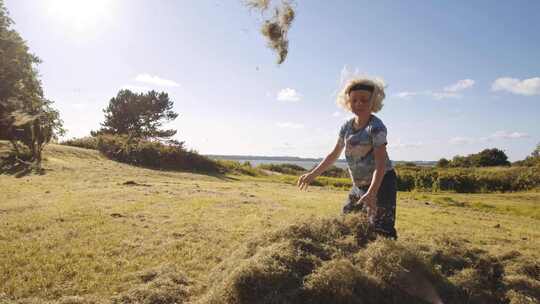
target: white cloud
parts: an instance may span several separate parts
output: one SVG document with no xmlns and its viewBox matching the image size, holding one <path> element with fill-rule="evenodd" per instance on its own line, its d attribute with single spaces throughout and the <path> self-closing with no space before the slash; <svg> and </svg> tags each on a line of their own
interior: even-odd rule
<svg viewBox="0 0 540 304">
<path fill-rule="evenodd" d="M 144 73 L 136 76 L 135 81 L 155 85 L 161 87 L 179 87 L 179 84 L 172 80 L 164 79 L 157 76 Z"/>
<path fill-rule="evenodd" d="M 450 138 L 450 143 L 454 145 L 469 144 L 473 143 L 476 141 L 472 138 L 466 137 L 455 137 L 451 139 Z"/>
<path fill-rule="evenodd" d="M 495 80 L 492 85 L 492 91 L 506 91 L 514 94 L 525 95 L 525 96 L 540 95 L 540 77 L 536 77 L 522 80 L 514 78 L 507 77 L 503 77 Z"/>
<path fill-rule="evenodd" d="M 465 79 L 457 81 L 456 83 L 447 86 L 441 91 L 432 91 L 428 90 L 424 91 L 402 91 L 394 95 L 399 98 L 408 99 L 414 96 L 427 96 L 432 97 L 438 100 L 452 98 L 460 98 L 463 96 L 457 93 L 461 91 L 471 87 L 475 84 L 475 81 L 471 79 Z"/>
<path fill-rule="evenodd" d="M 401 92 L 395 95 L 397 97 L 407 99 L 413 96 L 421 95 L 421 93 L 419 92 L 410 92 L 404 91 L 406 92 Z"/>
<path fill-rule="evenodd" d="M 496 140 L 510 140 L 528 138 L 531 136 L 526 133 L 514 131 L 514 132 L 507 131 L 501 130 L 503 131 L 498 131 L 491 134 L 491 135 L 478 138 L 464 137 L 460 137 L 460 136 L 452 138 L 449 142 L 452 144 L 457 145 L 463 144 L 482 143 L 490 142 Z"/>
<path fill-rule="evenodd" d="M 436 99 L 438 100 L 442 99 L 451 98 L 461 98 L 462 96 L 456 93 L 452 92 L 432 92 L 430 95 Z"/>
<path fill-rule="evenodd" d="M 444 90 L 446 92 L 456 92 L 461 91 L 468 88 L 472 87 L 475 83 L 475 81 L 471 79 L 464 79 L 456 82 L 456 83 L 445 87 Z"/>
<path fill-rule="evenodd" d="M 395 95 L 396 97 L 405 99 L 409 99 L 414 96 L 427 96 L 432 97 L 438 100 L 442 99 L 451 98 L 459 98 L 463 97 L 461 95 L 454 92 L 434 92 L 430 91 L 412 92 L 404 91 L 406 92 L 401 92 Z"/>
<path fill-rule="evenodd" d="M 290 122 L 279 122 L 275 124 L 281 128 L 301 129 L 304 128 L 304 125 L 302 124 Z"/>
<path fill-rule="evenodd" d="M 129 85 L 125 85 L 120 88 L 122 89 L 126 89 L 136 93 L 145 93 L 151 90 L 150 88 L 145 86 Z"/>
<path fill-rule="evenodd" d="M 408 142 L 410 143 L 400 142 L 402 141 L 398 139 L 396 142 L 393 142 L 389 143 L 389 148 L 398 149 L 414 148 L 418 148 L 423 146 L 425 145 L 421 142 Z"/>
<path fill-rule="evenodd" d="M 290 101 L 295 102 L 300 100 L 301 99 L 301 95 L 294 89 L 290 88 L 286 88 L 279 91 L 277 96 L 277 100 L 282 101 Z"/>
<path fill-rule="evenodd" d="M 489 136 L 490 138 L 501 139 L 515 139 L 526 138 L 530 137 L 527 133 L 515 132 L 502 131 L 498 131 Z"/>
</svg>

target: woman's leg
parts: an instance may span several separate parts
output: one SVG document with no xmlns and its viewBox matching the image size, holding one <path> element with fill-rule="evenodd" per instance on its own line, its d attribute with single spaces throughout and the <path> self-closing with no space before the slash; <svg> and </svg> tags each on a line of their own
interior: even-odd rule
<svg viewBox="0 0 540 304">
<path fill-rule="evenodd" d="M 397 188 L 397 179 L 394 169 L 385 174 L 377 195 L 377 212 L 375 222 L 375 231 L 380 234 L 386 237 L 397 239 L 397 233 L 395 229 L 395 223 Z"/>
</svg>

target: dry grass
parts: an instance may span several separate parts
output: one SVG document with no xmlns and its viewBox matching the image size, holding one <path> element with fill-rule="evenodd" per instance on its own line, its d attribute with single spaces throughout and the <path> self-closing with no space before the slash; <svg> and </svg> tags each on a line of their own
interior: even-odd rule
<svg viewBox="0 0 540 304">
<path fill-rule="evenodd" d="M 446 303 L 506 303 L 523 301 L 533 303 L 539 296 L 538 263 L 530 259 L 521 259 L 521 255 L 515 253 L 499 256 L 490 254 L 480 249 L 471 248 L 462 241 L 443 237 L 435 240 L 434 246 L 419 245 L 407 241 L 375 240 L 367 228 L 367 220 L 361 216 L 347 216 L 338 218 L 300 222 L 270 233 L 264 233 L 236 251 L 212 271 L 208 291 L 197 303 L 403 303 L 441 303 L 441 298 Z"/>
<path fill-rule="evenodd" d="M 292 272 L 272 270 L 278 278 L 300 273 L 305 280 L 299 286 L 298 275 L 291 282 L 301 290 L 323 298 L 331 294 L 344 299 L 363 290 L 395 294 L 386 282 L 399 279 L 400 275 L 387 277 L 392 271 L 377 272 L 384 267 L 404 266 L 399 259 L 409 256 L 405 263 L 418 261 L 427 266 L 425 276 L 437 279 L 433 283 L 440 295 L 477 296 L 482 298 L 504 297 L 513 303 L 534 303 L 539 296 L 539 220 L 534 214 L 539 210 L 540 193 L 454 195 L 399 193 L 397 228 L 401 238 L 397 243 L 378 241 L 359 251 L 352 232 L 335 227 L 357 227 L 333 218 L 339 214 L 346 192 L 313 186 L 308 192 L 299 192 L 293 186 L 265 177 L 230 176 L 224 178 L 185 173 L 164 172 L 133 167 L 106 160 L 95 151 L 52 145 L 45 150 L 45 176 L 32 175 L 20 178 L 0 174 L 0 303 L 10 303 L 14 300 L 38 303 L 133 303 L 190 302 L 211 299 L 210 295 L 234 291 L 217 288 L 232 281 L 233 269 L 262 274 L 261 267 L 274 267 L 273 256 L 300 262 L 314 260 L 313 266 Z M 437 197 L 448 197 L 457 202 L 466 202 L 463 206 L 447 203 L 435 201 Z M 322 248 L 311 255 L 295 255 L 310 246 Z M 307 237 L 300 237 L 292 227 L 305 227 Z M 480 286 L 489 286 L 487 295 L 477 291 Z M 246 251 L 246 240 L 256 247 L 253 251 Z M 532 211 L 522 215 L 515 206 Z M 492 205 L 496 208 L 480 208 L 477 203 Z M 406 281 L 400 287 L 402 291 L 408 289 Z M 261 287 L 268 284 L 263 277 Z"/>
<path fill-rule="evenodd" d="M 289 30 L 296 15 L 295 11 L 290 0 L 283 0 L 273 7 L 273 15 L 270 17 L 265 19 L 261 27 L 261 33 L 266 38 L 268 47 L 276 51 L 278 58 L 278 65 L 284 62 L 287 56 L 289 42 L 287 36 L 288 30 Z M 244 2 L 247 7 L 253 10 L 259 11 L 264 16 L 266 11 L 270 10 L 271 4 L 271 0 L 246 0 Z"/>
</svg>

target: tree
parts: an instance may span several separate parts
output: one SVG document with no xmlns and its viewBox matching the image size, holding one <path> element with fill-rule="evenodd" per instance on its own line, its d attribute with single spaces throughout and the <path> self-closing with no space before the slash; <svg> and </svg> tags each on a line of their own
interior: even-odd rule
<svg viewBox="0 0 540 304">
<path fill-rule="evenodd" d="M 119 134 L 128 135 L 131 137 L 150 139 L 164 139 L 169 138 L 176 134 L 176 130 L 170 129 L 164 130 L 160 129 L 165 122 L 171 121 L 177 118 L 178 114 L 173 111 L 173 101 L 169 99 L 168 93 L 163 92 L 159 93 L 155 91 L 137 94 L 129 90 L 120 90 L 117 95 L 110 100 L 108 106 L 103 111 L 105 115 L 105 121 L 101 124 L 102 128 L 96 132 L 92 132 L 92 135 L 105 134 Z"/>
<path fill-rule="evenodd" d="M 539 158 L 540 156 L 540 143 L 538 144 L 537 145 L 535 149 L 531 154 L 531 157 L 535 158 Z"/>
<path fill-rule="evenodd" d="M 36 67 L 40 61 L 38 57 L 30 53 L 26 44 L 17 32 L 11 28 L 13 22 L 9 17 L 2 0 L 0 0 L 0 139 L 9 140 L 17 160 L 23 162 L 20 158 L 20 143 L 28 147 L 31 153 L 30 163 L 34 167 L 40 170 L 41 162 L 41 152 L 44 146 L 53 138 L 64 133 L 58 111 L 52 107 L 53 102 L 44 98 Z"/>
<path fill-rule="evenodd" d="M 477 154 L 473 154 L 469 156 L 471 159 L 474 166 L 486 167 L 487 166 L 506 166 L 510 165 L 507 155 L 502 150 L 495 148 L 490 149 L 485 149 Z"/>
<path fill-rule="evenodd" d="M 534 151 L 528 156 L 525 159 L 514 162 L 513 165 L 518 166 L 526 166 L 530 167 L 535 166 L 540 166 L 540 142 L 536 147 Z"/>
<path fill-rule="evenodd" d="M 447 168 L 450 164 L 450 161 L 449 160 L 445 158 L 441 158 L 437 163 L 437 167 L 443 168 Z"/>
<path fill-rule="evenodd" d="M 450 165 L 453 167 L 471 167 L 472 165 L 472 164 L 469 157 L 462 156 L 456 155 L 456 157 L 455 155 L 450 163 Z"/>
<path fill-rule="evenodd" d="M 490 149 L 485 149 L 478 153 L 472 154 L 467 155 L 469 156 L 455 156 L 450 163 L 450 167 L 476 167 L 499 166 L 506 166 L 510 165 L 508 158 L 504 151 L 496 148 Z"/>
</svg>

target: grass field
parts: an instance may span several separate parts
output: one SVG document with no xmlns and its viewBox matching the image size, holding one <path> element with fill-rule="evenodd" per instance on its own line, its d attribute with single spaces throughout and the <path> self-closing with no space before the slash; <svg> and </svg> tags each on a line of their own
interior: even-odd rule
<svg viewBox="0 0 540 304">
<path fill-rule="evenodd" d="M 137 283 L 136 274 L 172 264 L 194 282 L 193 295 L 202 293 L 213 269 L 243 243 L 262 232 L 283 227 L 299 221 L 338 216 L 347 191 L 311 186 L 307 192 L 301 192 L 292 185 L 271 177 L 213 176 L 151 170 L 121 164 L 105 159 L 96 151 L 64 146 L 49 145 L 45 150 L 44 175 L 32 175 L 19 178 L 0 174 L 0 302 L 28 298 L 53 300 L 76 295 L 109 298 L 127 291 Z M 540 192 L 529 192 L 494 194 L 412 193 L 398 193 L 397 228 L 401 242 L 435 246 L 434 239 L 445 236 L 484 250 L 495 256 L 517 252 L 531 260 L 540 260 Z"/>
</svg>

